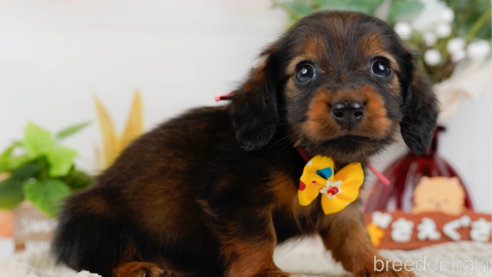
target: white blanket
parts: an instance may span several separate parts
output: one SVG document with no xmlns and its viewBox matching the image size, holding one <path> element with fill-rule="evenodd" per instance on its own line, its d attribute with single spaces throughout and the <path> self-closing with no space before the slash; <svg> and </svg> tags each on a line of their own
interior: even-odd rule
<svg viewBox="0 0 492 277">
<path fill-rule="evenodd" d="M 426 262 L 433 259 L 439 263 L 439 260 L 445 260 L 443 268 L 433 272 L 428 269 L 424 271 L 413 270 L 419 276 L 492 276 L 492 244 L 476 242 L 453 242 L 410 251 L 392 250 L 381 250 L 382 255 L 393 260 L 398 259 L 402 261 L 411 260 L 415 263 L 419 260 L 423 260 L 425 255 Z M 324 276 L 351 276 L 345 272 L 340 264 L 333 261 L 329 252 L 324 251 L 320 239 L 316 237 L 285 244 L 277 248 L 274 257 L 275 263 L 282 269 L 286 271 L 300 274 Z M 98 277 L 100 276 L 86 271 L 76 272 L 62 265 L 56 265 L 54 259 L 49 253 L 49 249 L 40 249 L 19 253 L 7 260 L 0 263 L 0 277 Z M 473 268 L 465 267 L 468 259 L 474 263 Z M 455 269 L 445 266 L 446 263 L 452 264 L 455 259 Z M 461 268 L 458 268 L 458 261 L 461 261 Z"/>
</svg>

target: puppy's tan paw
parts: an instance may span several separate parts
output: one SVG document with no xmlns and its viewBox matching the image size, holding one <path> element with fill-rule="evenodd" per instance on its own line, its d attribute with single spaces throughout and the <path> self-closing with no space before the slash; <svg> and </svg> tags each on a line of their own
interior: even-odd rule
<svg viewBox="0 0 492 277">
<path fill-rule="evenodd" d="M 383 258 L 378 258 L 376 265 L 372 261 L 367 260 L 361 268 L 354 268 L 353 272 L 352 272 L 354 276 L 359 277 L 359 276 L 364 277 L 412 277 L 416 275 L 411 271 L 407 271 L 404 266 L 400 266 L 397 264 L 395 268 L 391 260 L 387 260 Z"/>
<path fill-rule="evenodd" d="M 414 273 L 405 271 L 396 272 L 394 271 L 388 271 L 386 272 L 376 272 L 368 275 L 366 276 L 377 277 L 414 277 L 415 275 Z"/>
<path fill-rule="evenodd" d="M 374 271 L 376 272 L 367 273 L 366 275 L 360 275 L 362 276 L 381 277 L 414 277 L 415 275 L 414 273 L 410 271 L 406 271 L 403 269 L 397 271 L 392 268 L 388 269 L 390 270 L 379 271 L 381 272 Z M 359 275 L 354 275 L 357 276 Z"/>
<path fill-rule="evenodd" d="M 137 262 L 129 262 L 131 263 L 126 263 L 119 266 L 113 270 L 113 277 L 171 277 L 172 275 L 166 270 L 153 263 Z"/>
</svg>

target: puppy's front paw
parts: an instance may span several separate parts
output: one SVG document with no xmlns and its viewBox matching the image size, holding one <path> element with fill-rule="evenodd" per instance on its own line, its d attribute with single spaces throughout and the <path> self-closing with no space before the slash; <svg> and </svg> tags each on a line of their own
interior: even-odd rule
<svg viewBox="0 0 492 277">
<path fill-rule="evenodd" d="M 119 266 L 113 270 L 113 277 L 172 277 L 171 273 L 163 269 L 157 265 L 152 263 L 140 262 L 129 262 L 131 263 L 126 263 Z"/>
<path fill-rule="evenodd" d="M 406 270 L 404 266 L 394 265 L 391 260 L 379 259 L 379 263 L 370 263 L 359 272 L 354 274 L 354 276 L 389 277 L 413 277 L 416 275 L 412 272 Z M 384 261 L 384 267 L 382 264 Z"/>
<path fill-rule="evenodd" d="M 393 264 L 392 260 L 388 260 L 377 256 L 377 259 L 361 263 L 362 267 L 355 266 L 352 271 L 353 275 L 357 277 L 403 277 L 412 277 L 416 275 L 411 271 L 407 271 L 402 264 Z"/>
<path fill-rule="evenodd" d="M 413 272 L 401 270 L 402 271 L 394 271 L 393 269 L 389 269 L 391 270 L 380 272 L 374 272 L 366 275 L 364 276 L 379 277 L 415 277 L 415 275 Z M 363 276 L 365 275 L 360 275 Z"/>
</svg>

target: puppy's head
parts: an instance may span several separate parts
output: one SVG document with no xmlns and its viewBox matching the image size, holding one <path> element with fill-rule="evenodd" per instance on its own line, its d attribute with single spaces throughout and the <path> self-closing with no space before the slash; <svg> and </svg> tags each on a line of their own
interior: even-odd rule
<svg viewBox="0 0 492 277">
<path fill-rule="evenodd" d="M 394 140 L 394 136 L 399 126 L 404 140 L 411 150 L 418 154 L 424 153 L 428 147 L 436 124 L 437 112 L 437 103 L 428 83 L 416 70 L 413 56 L 404 46 L 390 26 L 380 20 L 360 13 L 335 11 L 317 13 L 303 19 L 261 54 L 262 61 L 253 69 L 248 78 L 236 92 L 230 107 L 230 112 L 240 145 L 246 150 L 257 150 L 268 144 L 277 132 L 287 136 L 294 145 L 302 147 L 311 155 L 319 154 L 331 157 L 337 162 L 344 163 L 365 160 L 382 149 Z"/>
</svg>

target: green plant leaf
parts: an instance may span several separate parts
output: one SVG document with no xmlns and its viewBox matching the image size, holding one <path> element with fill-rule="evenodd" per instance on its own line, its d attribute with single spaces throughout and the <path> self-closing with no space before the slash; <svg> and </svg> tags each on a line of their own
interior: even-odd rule
<svg viewBox="0 0 492 277">
<path fill-rule="evenodd" d="M 89 125 L 90 125 L 91 122 L 87 122 L 83 123 L 71 126 L 64 129 L 57 134 L 56 137 L 57 138 L 59 139 L 67 137 L 76 133 L 80 131 Z"/>
<path fill-rule="evenodd" d="M 391 23 L 394 23 L 400 19 L 403 18 L 411 16 L 421 11 L 424 7 L 424 6 L 421 2 L 417 1 L 392 0 L 390 7 L 390 11 L 388 19 Z"/>
<path fill-rule="evenodd" d="M 58 147 L 51 150 L 46 156 L 48 161 L 50 165 L 49 172 L 50 177 L 58 177 L 67 175 L 71 168 L 74 160 L 77 155 L 76 151 L 72 149 L 64 147 Z"/>
<path fill-rule="evenodd" d="M 283 2 L 279 4 L 290 14 L 290 15 L 293 19 L 297 20 L 314 12 L 312 8 L 308 5 L 306 3 L 300 2 Z"/>
<path fill-rule="evenodd" d="M 46 180 L 37 181 L 31 182 L 29 181 L 24 183 L 24 188 L 25 198 L 33 203 L 34 207 L 35 206 L 45 214 L 50 217 L 55 217 L 57 214 L 62 203 L 64 198 L 70 194 L 70 189 L 67 184 L 60 180 L 52 179 L 48 179 Z"/>
<path fill-rule="evenodd" d="M 10 162 L 10 168 L 13 169 L 17 168 L 33 160 L 28 154 L 24 154 L 19 156 L 11 157 Z"/>
<path fill-rule="evenodd" d="M 368 14 L 373 15 L 375 9 L 383 2 L 380 0 L 365 1 L 351 0 L 318 0 L 316 1 L 319 6 L 321 10 L 346 10 L 362 12 Z"/>
<path fill-rule="evenodd" d="M 39 165 L 35 164 L 25 164 L 13 171 L 12 176 L 20 180 L 26 180 L 33 177 L 37 176 L 40 172 L 41 168 Z"/>
<path fill-rule="evenodd" d="M 81 171 L 75 170 L 77 169 L 72 168 L 68 174 L 67 176 L 61 178 L 61 180 L 65 182 L 72 190 L 77 190 L 85 188 L 91 185 L 93 181 L 92 177 Z"/>
<path fill-rule="evenodd" d="M 17 147 L 22 146 L 22 143 L 20 142 L 14 142 L 11 146 L 6 149 L 0 156 L 0 172 L 7 171 L 7 170 L 12 168 L 11 163 L 12 155 L 12 151 Z"/>
<path fill-rule="evenodd" d="M 54 140 L 52 134 L 48 131 L 33 123 L 29 122 L 26 127 L 24 131 L 24 139 L 23 143 L 29 156 L 35 158 L 40 156 L 49 152 L 53 149 L 54 145 Z"/>
<path fill-rule="evenodd" d="M 22 183 L 23 182 L 13 177 L 11 177 L 1 182 L 0 183 L 0 209 L 11 209 L 24 200 L 24 196 Z"/>
</svg>

